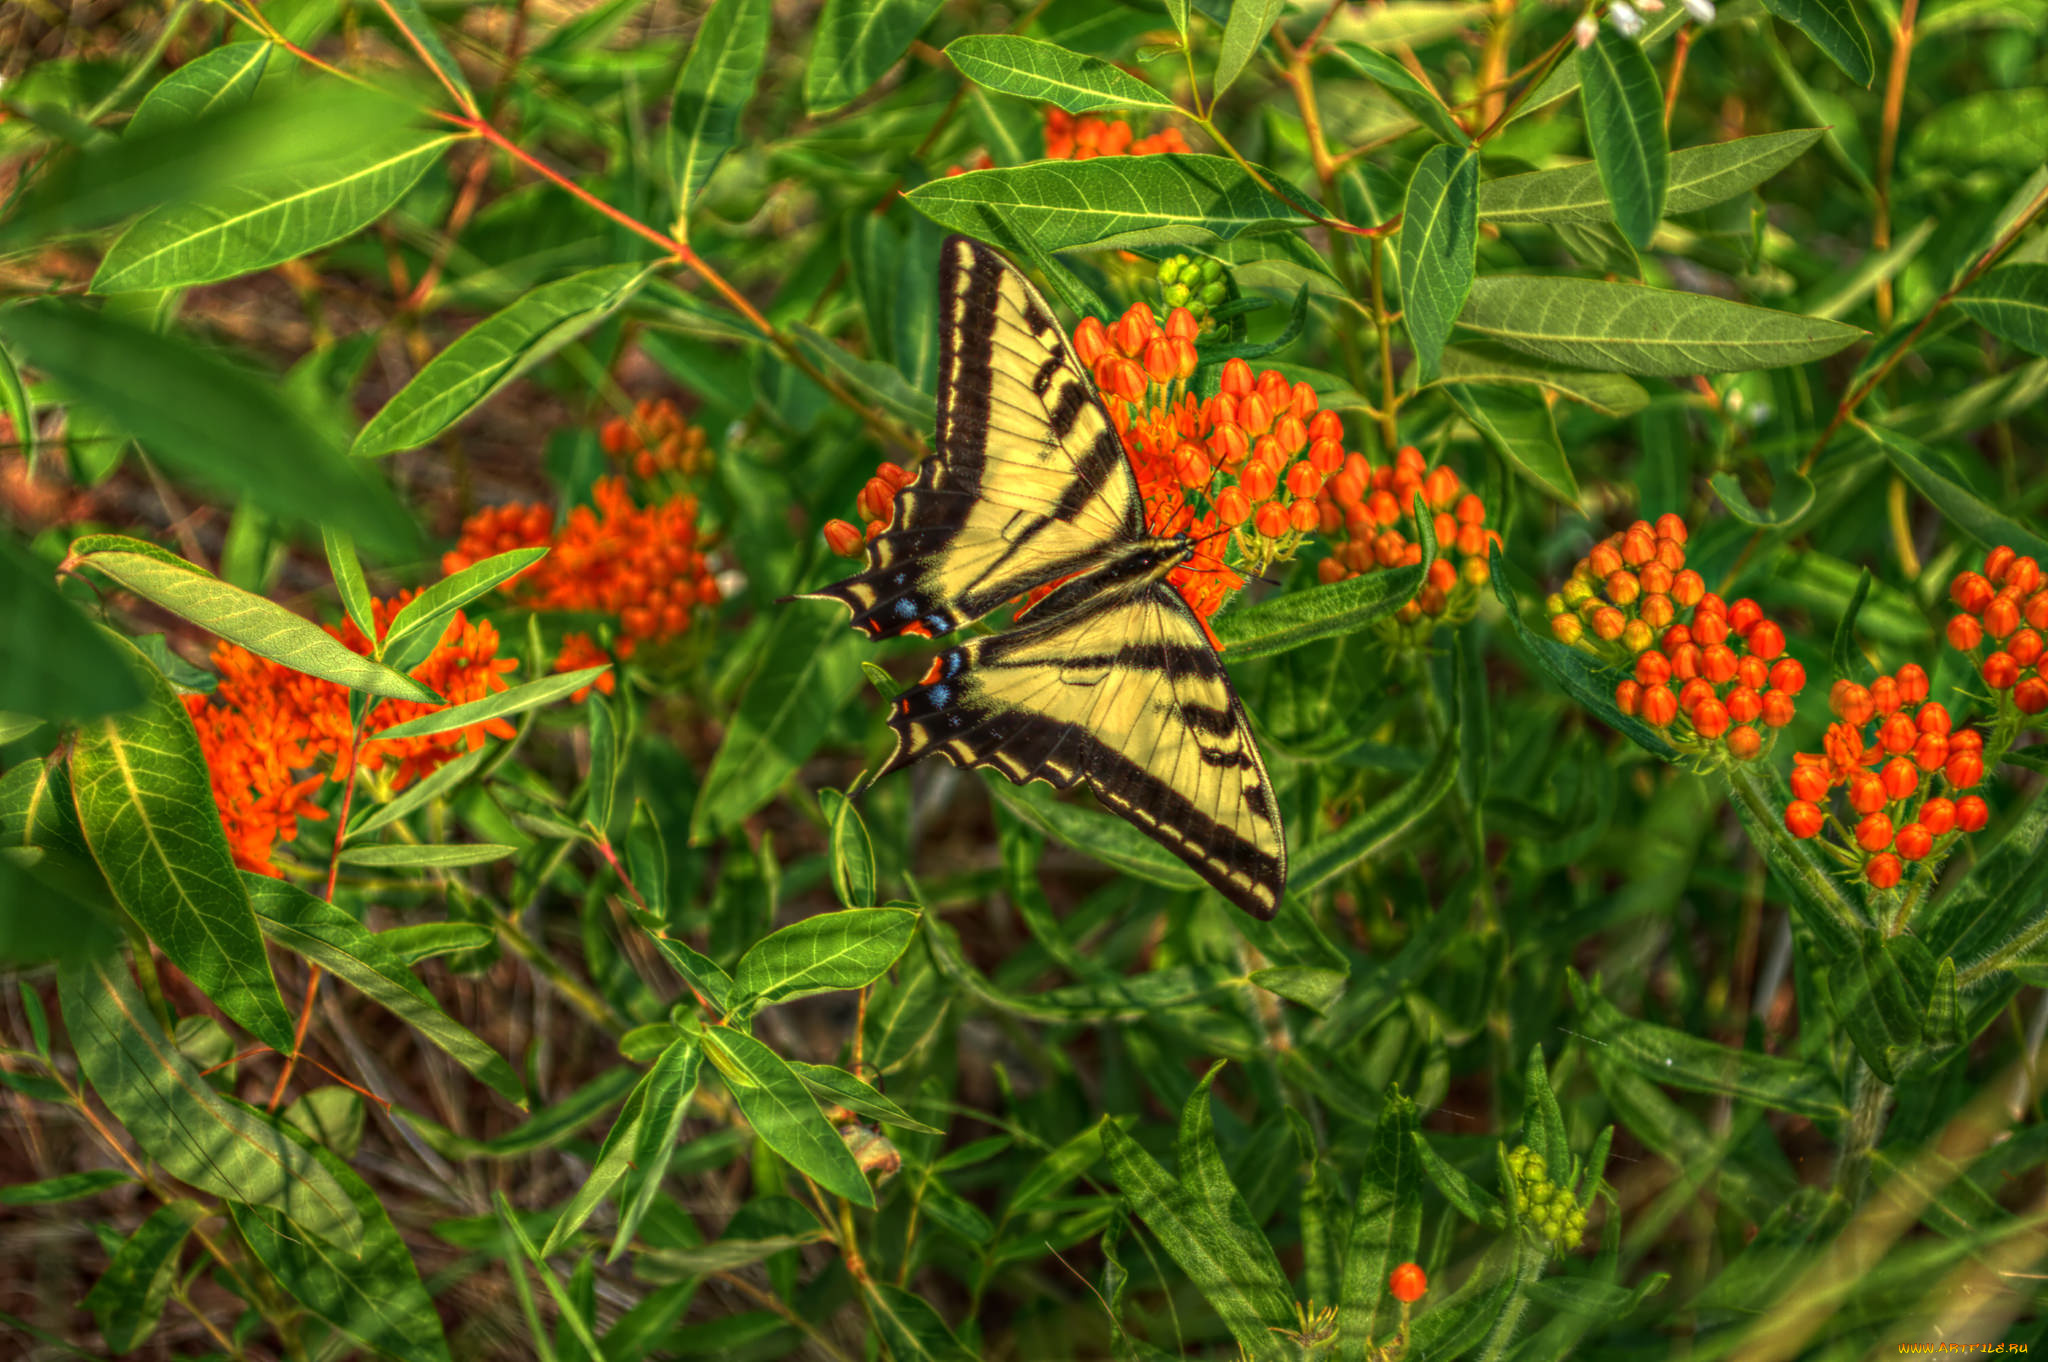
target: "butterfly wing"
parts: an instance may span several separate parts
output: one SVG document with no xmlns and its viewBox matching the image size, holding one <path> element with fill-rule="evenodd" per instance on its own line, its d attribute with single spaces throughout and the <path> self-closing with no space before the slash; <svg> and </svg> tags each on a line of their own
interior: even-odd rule
<svg viewBox="0 0 2048 1362">
<path fill-rule="evenodd" d="M 944 244 L 941 268 L 941 347 L 935 453 L 896 499 L 891 526 L 868 544 L 867 570 L 806 595 L 839 600 L 851 609 L 853 624 L 878 639 L 906 633 L 935 638 L 1033 589 L 1097 565 L 1109 549 L 1145 534 L 1143 499 L 1113 423 L 1042 295 L 999 252 L 957 235 Z"/>
<path fill-rule="evenodd" d="M 900 742 L 883 774 L 937 751 L 957 766 L 993 768 L 1018 785 L 1041 779 L 1062 790 L 1084 780 L 1104 805 L 1160 842 L 1239 907 L 1264 920 L 1274 916 L 1286 879 L 1286 850 L 1274 793 L 1243 710 L 1195 615 L 1175 592 L 1156 581 L 1142 581 L 1102 591 L 1071 610 L 1005 633 L 974 638 L 943 651 L 922 683 L 899 697 L 890 721 Z"/>
</svg>

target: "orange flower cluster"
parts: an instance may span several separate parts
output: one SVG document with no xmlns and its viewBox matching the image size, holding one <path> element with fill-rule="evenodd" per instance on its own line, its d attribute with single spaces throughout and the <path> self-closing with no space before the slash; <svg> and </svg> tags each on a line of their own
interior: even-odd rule
<svg viewBox="0 0 2048 1362">
<path fill-rule="evenodd" d="M 1837 720 L 1827 729 L 1821 754 L 1797 753 L 1790 783 L 1795 797 L 1785 810 L 1785 826 L 1796 837 L 1809 840 L 1831 826 L 1836 831 L 1835 855 L 1857 866 L 1871 885 L 1886 890 L 1901 881 L 1906 864 L 1944 855 L 1956 838 L 1984 827 L 1989 811 L 1982 797 L 1962 793 L 1980 784 L 1985 774 L 1982 735 L 1974 730 L 1954 730 L 1950 713 L 1942 703 L 1928 700 L 1929 681 L 1923 668 L 1910 664 L 1865 686 L 1843 679 L 1833 686 L 1829 704 Z M 1832 789 L 1844 786 L 1848 811 L 1839 819 L 1828 807 Z"/>
<path fill-rule="evenodd" d="M 360 750 L 351 750 L 349 691 L 339 684 L 301 673 L 224 641 L 211 654 L 222 678 L 213 693 L 182 696 L 196 729 L 229 845 L 239 867 L 276 877 L 280 874 L 270 859 L 275 842 L 296 839 L 298 818 L 324 819 L 327 815 L 310 798 L 324 780 L 347 781 L 357 764 L 370 771 L 393 767 L 390 784 L 394 793 L 483 742 L 485 736 L 511 737 L 514 729 L 501 718 L 450 732 L 410 738 L 379 739 L 377 733 L 439 709 L 442 705 L 384 699 L 370 712 Z M 506 689 L 503 673 L 517 666 L 516 660 L 498 658 L 499 635 L 487 620 L 472 623 L 457 611 L 433 652 L 409 674 L 457 705 Z M 373 602 L 373 622 L 381 639 L 398 610 L 416 593 L 408 591 L 393 599 Z M 369 655 L 369 641 L 351 620 L 326 630 L 358 655 Z M 301 775 L 331 759 L 330 776 Z"/>
<path fill-rule="evenodd" d="M 642 645 L 661 645 L 679 636 L 720 601 L 719 590 L 707 562 L 697 521 L 697 498 L 683 493 L 646 507 L 636 503 L 621 477 L 606 477 L 593 484 L 594 507 L 576 507 L 558 532 L 546 506 L 515 503 L 482 509 L 464 522 L 457 546 L 443 557 L 444 571 L 451 574 L 497 554 L 524 547 L 547 546 L 550 554 L 502 587 L 515 602 L 530 609 L 597 613 L 617 618 L 620 630 L 611 652 L 620 660 L 631 659 Z M 604 661 L 607 655 L 587 633 L 567 636 L 554 670 L 567 671 Z M 608 695 L 614 686 L 609 672 L 596 683 Z"/>
<path fill-rule="evenodd" d="M 1408 535 L 1419 535 L 1412 507 L 1419 493 L 1429 510 L 1440 551 L 1423 586 L 1395 617 L 1403 624 L 1449 616 L 1451 623 L 1469 616 L 1476 606 L 1479 587 L 1489 579 L 1488 551 L 1501 537 L 1485 528 L 1486 509 L 1480 497 L 1464 489 L 1456 472 L 1444 464 L 1430 470 L 1417 447 L 1403 446 L 1391 467 L 1373 467 L 1361 454 L 1348 454 L 1341 468 L 1326 482 L 1318 499 L 1321 532 L 1333 542 L 1332 554 L 1317 565 L 1320 581 L 1331 583 L 1375 571 L 1420 563 L 1422 547 Z"/>
<path fill-rule="evenodd" d="M 1667 513 L 1653 526 L 1642 520 L 1601 542 L 1576 567 L 1565 587 L 1547 600 L 1554 636 L 1611 661 L 1633 663 L 1633 675 L 1616 686 L 1616 706 L 1671 734 L 1675 746 L 1703 754 L 1718 747 L 1737 760 L 1752 760 L 1765 750 L 1765 733 L 1789 725 L 1806 678 L 1802 664 L 1787 656 L 1784 631 L 1747 597 L 1729 604 L 1705 590 L 1700 574 L 1684 566 L 1687 528 L 1680 517 Z M 1691 610 L 1689 622 L 1679 622 L 1679 611 Z"/>
<path fill-rule="evenodd" d="M 1133 131 L 1125 120 L 1106 120 L 1090 115 L 1077 117 L 1057 107 L 1049 107 L 1046 114 L 1045 137 L 1047 159 L 1081 160 L 1104 156 L 1182 153 L 1191 150 L 1179 130 L 1172 126 L 1146 137 L 1134 139 Z"/>
<path fill-rule="evenodd" d="M 711 457 L 705 432 L 699 427 L 685 423 L 677 407 L 667 399 L 637 402 L 633 416 L 610 419 L 600 430 L 602 449 L 616 462 L 626 463 L 636 478 L 650 482 L 663 473 L 676 473 L 690 478 L 710 470 Z"/>
<path fill-rule="evenodd" d="M 1322 410 L 1310 384 L 1289 382 L 1277 369 L 1255 374 L 1242 358 L 1225 362 L 1217 395 L 1199 399 L 1187 386 L 1199 362 L 1196 321 L 1186 308 L 1173 308 L 1163 326 L 1145 303 L 1136 303 L 1112 325 L 1086 316 L 1073 332 L 1076 356 L 1092 373 L 1138 479 L 1152 534 L 1186 534 L 1195 541 L 1196 553 L 1167 578 L 1205 624 L 1246 579 L 1227 564 L 1219 541 L 1232 541 L 1255 574 L 1292 556 L 1322 521 L 1317 499 L 1328 476 L 1346 463 L 1341 421 L 1335 412 Z M 852 559 L 890 522 L 895 494 L 916 475 L 884 462 L 856 501 L 866 530 L 839 519 L 827 523 L 824 535 L 834 551 Z"/>
<path fill-rule="evenodd" d="M 2036 560 L 2001 545 L 1987 553 L 1983 572 L 1964 571 L 1951 582 L 1950 595 L 1959 610 L 1946 627 L 1950 645 L 1971 655 L 1984 682 L 1996 692 L 2008 693 L 2020 714 L 2031 717 L 2048 711 L 2048 677 L 2042 674 L 2043 634 L 2048 632 L 2048 581 Z"/>
</svg>

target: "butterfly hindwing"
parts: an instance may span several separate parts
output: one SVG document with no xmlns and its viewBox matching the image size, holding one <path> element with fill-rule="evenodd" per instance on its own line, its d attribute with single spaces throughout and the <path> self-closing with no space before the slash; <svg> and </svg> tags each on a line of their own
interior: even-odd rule
<svg viewBox="0 0 2048 1362">
<path fill-rule="evenodd" d="M 940 294 L 941 347 L 935 452 L 896 499 L 890 528 L 869 543 L 865 571 L 807 594 L 841 600 L 853 613 L 852 623 L 878 639 L 908 633 L 936 638 L 1038 587 L 1095 566 L 1116 547 L 1145 535 L 1144 503 L 1114 426 L 1043 296 L 995 250 L 956 235 L 943 247 Z"/>
<path fill-rule="evenodd" d="M 1112 585 L 1071 609 L 1006 633 L 974 638 L 943 651 L 922 683 L 899 697 L 890 720 L 900 742 L 884 773 L 937 751 L 959 767 L 991 767 L 1018 785 L 1040 779 L 1064 790 L 1084 780 L 1104 805 L 1159 841 L 1233 902 L 1260 919 L 1273 917 L 1286 879 L 1286 852 L 1274 794 L 1244 713 L 1194 614 L 1175 592 L 1155 580 Z"/>
</svg>

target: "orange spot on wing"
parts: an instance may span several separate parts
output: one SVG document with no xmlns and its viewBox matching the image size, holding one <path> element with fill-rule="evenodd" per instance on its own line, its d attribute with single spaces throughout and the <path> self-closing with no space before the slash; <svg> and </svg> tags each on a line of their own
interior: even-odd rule
<svg viewBox="0 0 2048 1362">
<path fill-rule="evenodd" d="M 942 679 L 943 659 L 934 659 L 930 668 L 922 679 L 921 684 L 929 685 Z"/>
<path fill-rule="evenodd" d="M 933 637 L 930 631 L 920 620 L 904 626 L 900 632 L 905 635 L 929 639 Z"/>
<path fill-rule="evenodd" d="M 910 702 L 907 697 L 899 700 L 899 707 L 900 711 L 907 714 L 910 708 Z"/>
</svg>

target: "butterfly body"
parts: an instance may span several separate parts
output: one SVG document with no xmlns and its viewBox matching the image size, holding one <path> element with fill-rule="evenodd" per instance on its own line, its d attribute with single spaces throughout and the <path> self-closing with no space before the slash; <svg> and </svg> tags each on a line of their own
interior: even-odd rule
<svg viewBox="0 0 2048 1362">
<path fill-rule="evenodd" d="M 1166 579 L 1198 549 L 1190 535 L 1153 533 L 1134 472 L 1101 399 L 1040 294 L 999 253 L 956 236 L 943 247 L 937 451 L 896 499 L 891 525 L 869 544 L 866 571 L 806 594 L 846 604 L 855 626 L 877 639 L 908 635 L 937 639 L 1040 588 L 1052 588 L 1007 631 L 970 638 L 942 650 L 921 682 L 898 698 L 889 719 L 899 743 L 883 774 L 936 752 L 957 765 L 989 767 L 1019 785 L 1038 779 L 1065 790 L 1085 781 L 1105 806 L 1151 835 L 1247 912 L 1264 919 L 1276 912 L 1287 869 L 1277 805 L 1254 739 L 1203 622 Z"/>
</svg>

